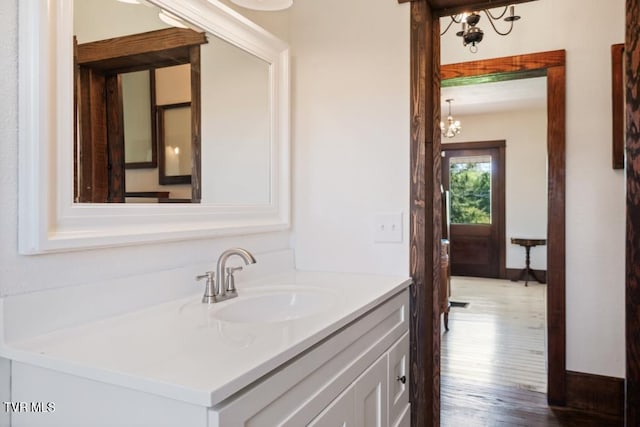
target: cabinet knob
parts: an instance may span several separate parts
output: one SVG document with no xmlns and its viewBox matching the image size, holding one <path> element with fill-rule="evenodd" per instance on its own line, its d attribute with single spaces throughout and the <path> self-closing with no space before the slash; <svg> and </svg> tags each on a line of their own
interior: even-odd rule
<svg viewBox="0 0 640 427">
<path fill-rule="evenodd" d="M 396 380 L 401 382 L 403 384 L 407 383 L 406 382 L 406 376 L 404 375 L 402 376 L 397 376 Z"/>
</svg>

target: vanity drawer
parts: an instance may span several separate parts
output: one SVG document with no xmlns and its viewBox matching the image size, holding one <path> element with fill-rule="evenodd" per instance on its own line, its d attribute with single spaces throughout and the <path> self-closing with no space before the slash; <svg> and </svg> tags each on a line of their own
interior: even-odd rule
<svg viewBox="0 0 640 427">
<path fill-rule="evenodd" d="M 297 427 L 306 425 L 326 408 L 364 372 L 409 330 L 409 290 L 404 290 L 314 347 L 238 394 L 231 397 L 221 404 L 209 410 L 209 427 L 243 426 L 250 427 L 277 426 Z"/>
</svg>

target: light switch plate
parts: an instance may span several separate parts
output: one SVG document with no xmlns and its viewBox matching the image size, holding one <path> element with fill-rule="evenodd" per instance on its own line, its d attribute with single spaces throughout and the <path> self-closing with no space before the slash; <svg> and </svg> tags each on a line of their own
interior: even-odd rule
<svg viewBox="0 0 640 427">
<path fill-rule="evenodd" d="M 376 213 L 374 216 L 374 242 L 383 243 L 398 243 L 402 242 L 402 212 L 396 213 Z"/>
</svg>

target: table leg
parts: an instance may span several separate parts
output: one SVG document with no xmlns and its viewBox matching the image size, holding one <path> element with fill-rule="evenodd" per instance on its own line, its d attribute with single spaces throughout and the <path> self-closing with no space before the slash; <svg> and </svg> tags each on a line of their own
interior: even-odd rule
<svg viewBox="0 0 640 427">
<path fill-rule="evenodd" d="M 531 246 L 524 246 L 526 255 L 525 262 L 525 267 L 520 271 L 519 275 L 511 279 L 511 281 L 518 281 L 525 280 L 525 286 L 528 286 L 528 282 L 530 277 L 534 279 L 539 283 L 544 284 L 545 282 L 539 278 L 535 271 L 530 268 L 530 252 Z"/>
</svg>

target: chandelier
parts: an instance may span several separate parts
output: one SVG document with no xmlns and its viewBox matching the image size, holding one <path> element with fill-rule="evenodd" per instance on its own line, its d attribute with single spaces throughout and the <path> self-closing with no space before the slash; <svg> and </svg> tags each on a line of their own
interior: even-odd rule
<svg viewBox="0 0 640 427">
<path fill-rule="evenodd" d="M 459 120 L 454 120 L 451 111 L 451 103 L 454 99 L 447 99 L 448 107 L 449 111 L 446 124 L 441 121 L 440 126 L 443 136 L 447 138 L 453 138 L 461 132 L 461 124 Z"/>
<path fill-rule="evenodd" d="M 451 20 L 445 29 L 441 34 L 442 37 L 451 27 L 454 23 L 461 24 L 461 30 L 456 33 L 457 36 L 462 37 L 464 46 L 470 45 L 470 52 L 475 53 L 478 49 L 477 45 L 483 40 L 484 32 L 478 26 L 481 17 L 478 10 L 469 14 L 451 15 Z M 505 6 L 501 14 L 494 16 L 490 9 L 483 9 L 481 10 L 487 17 L 491 25 L 496 33 L 502 36 L 510 34 L 513 29 L 514 22 L 520 19 L 520 16 L 515 15 L 515 6 Z M 498 29 L 494 22 L 501 19 L 509 23 L 509 28 L 503 32 Z M 509 16 L 505 16 L 509 10 Z"/>
</svg>

